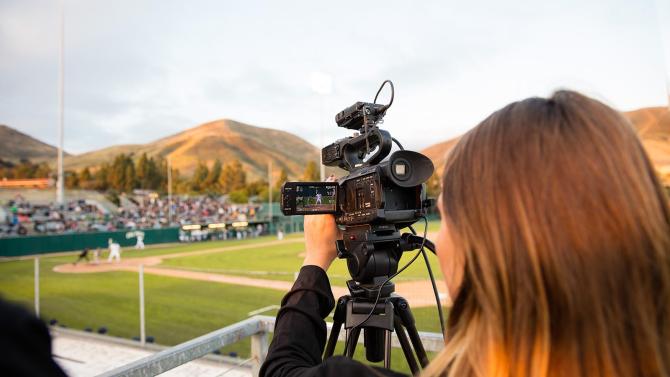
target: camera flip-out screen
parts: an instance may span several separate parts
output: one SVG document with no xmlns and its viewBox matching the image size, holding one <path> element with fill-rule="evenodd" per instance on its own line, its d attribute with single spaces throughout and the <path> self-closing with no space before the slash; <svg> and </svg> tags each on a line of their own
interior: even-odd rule
<svg viewBox="0 0 670 377">
<path fill-rule="evenodd" d="M 281 207 L 282 211 L 285 215 L 294 214 L 298 215 L 303 214 L 336 213 L 337 209 L 337 192 L 338 184 L 329 182 L 288 182 L 283 186 L 281 201 Z"/>
<path fill-rule="evenodd" d="M 300 185 L 296 187 L 296 210 L 300 212 L 309 212 L 332 211 L 336 210 L 336 186 Z"/>
</svg>

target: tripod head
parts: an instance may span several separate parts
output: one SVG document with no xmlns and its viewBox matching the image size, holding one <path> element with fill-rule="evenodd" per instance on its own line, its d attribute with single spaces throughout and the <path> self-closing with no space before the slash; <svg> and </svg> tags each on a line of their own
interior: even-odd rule
<svg viewBox="0 0 670 377">
<path fill-rule="evenodd" d="M 401 234 L 395 227 L 386 225 L 363 225 L 346 227 L 343 233 L 343 239 L 337 241 L 338 258 L 346 259 L 349 272 L 355 285 L 370 291 L 374 291 L 373 299 L 377 294 L 378 286 L 390 277 L 397 273 L 399 261 L 404 251 L 419 249 L 422 245 L 434 252 L 434 246 L 432 242 L 422 237 L 407 233 Z M 382 293 L 382 297 L 389 296 Z M 357 296 L 353 291 L 352 295 Z"/>
</svg>

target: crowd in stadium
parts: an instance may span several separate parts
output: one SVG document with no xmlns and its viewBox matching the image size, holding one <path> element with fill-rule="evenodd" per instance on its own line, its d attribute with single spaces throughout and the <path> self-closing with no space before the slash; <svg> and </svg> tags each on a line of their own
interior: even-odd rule
<svg viewBox="0 0 670 377">
<path fill-rule="evenodd" d="M 257 204 L 232 204 L 223 198 L 216 198 L 204 196 L 192 197 L 173 197 L 171 206 L 166 197 L 160 197 L 151 193 L 142 193 L 138 195 L 121 197 L 119 208 L 109 209 L 93 200 L 75 200 L 59 205 L 53 203 L 45 204 L 32 203 L 19 195 L 13 199 L 0 205 L 0 237 L 33 234 L 45 234 L 124 230 L 158 228 L 191 224 L 229 223 L 236 221 L 252 221 L 258 219 L 258 213 L 262 206 Z"/>
<path fill-rule="evenodd" d="M 181 225 L 186 224 L 201 224 L 222 223 L 234 221 L 242 221 L 255 220 L 259 205 L 250 205 L 230 204 L 226 200 L 204 196 L 197 197 L 175 197 L 172 201 L 172 223 L 177 222 Z M 123 223 L 125 228 L 158 228 L 167 225 L 170 214 L 170 209 L 167 198 L 161 198 L 151 195 L 146 195 L 135 199 L 134 205 L 128 205 L 119 208 L 118 220 Z"/>
</svg>

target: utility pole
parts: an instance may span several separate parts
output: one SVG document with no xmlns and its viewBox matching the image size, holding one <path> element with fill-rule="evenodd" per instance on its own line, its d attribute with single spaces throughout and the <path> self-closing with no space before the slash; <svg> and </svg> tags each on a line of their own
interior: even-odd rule
<svg viewBox="0 0 670 377">
<path fill-rule="evenodd" d="M 171 159 L 169 155 L 167 157 L 167 181 L 168 188 L 167 186 L 168 198 L 168 227 L 171 226 L 172 222 L 173 213 L 172 206 L 172 174 Z"/>
<path fill-rule="evenodd" d="M 268 167 L 268 200 L 269 212 L 270 222 L 272 222 L 273 215 L 272 200 L 272 193 L 273 189 L 272 180 L 272 160 L 269 160 Z"/>
<path fill-rule="evenodd" d="M 140 309 L 140 342 L 142 346 L 146 345 L 145 315 L 145 306 L 144 283 L 144 265 L 140 263 L 139 268 L 139 295 L 140 303 L 139 301 Z"/>
<path fill-rule="evenodd" d="M 64 123 L 64 28 L 64 0 L 61 0 L 60 5 L 60 21 L 61 21 L 59 57 L 59 105 L 60 117 L 58 137 L 59 138 L 57 162 L 57 195 L 56 202 L 61 205 L 64 201 L 64 185 L 63 162 Z"/>
<path fill-rule="evenodd" d="M 40 315 L 40 301 L 39 276 L 40 272 L 39 261 L 39 257 L 35 257 L 34 262 L 34 300 L 35 314 L 38 318 Z"/>
</svg>

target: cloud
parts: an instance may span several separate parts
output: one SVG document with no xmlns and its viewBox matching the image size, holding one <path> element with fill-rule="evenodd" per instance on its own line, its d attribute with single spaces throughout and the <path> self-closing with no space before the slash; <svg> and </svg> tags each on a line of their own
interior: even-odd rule
<svg viewBox="0 0 670 377">
<path fill-rule="evenodd" d="M 66 0 L 65 57 L 66 150 L 78 153 L 115 144 L 147 142 L 214 119 L 231 118 L 251 124 L 291 131 L 318 145 L 348 135 L 350 131 L 336 128 L 333 115 L 358 100 L 371 101 L 383 79 L 392 79 L 396 86 L 396 100 L 383 126 L 413 149 L 460 134 L 498 107 L 527 95 L 547 95 L 558 86 L 569 86 L 611 99 L 613 104 L 623 108 L 658 104 L 665 99 L 659 36 L 648 19 L 654 20 L 651 4 L 622 2 L 613 8 L 605 0 L 582 4 L 531 4 L 520 1 L 463 3 L 425 2 L 410 4 L 403 2 L 340 2 L 327 5 L 304 1 L 292 3 L 261 2 L 229 3 L 214 1 L 114 1 Z M 59 22 L 57 3 L 44 0 L 5 0 L 0 6 L 0 121 L 51 143 L 56 142 Z M 312 92 L 310 76 L 311 72 L 327 72 L 332 79 L 332 92 L 323 96 Z"/>
</svg>

